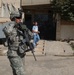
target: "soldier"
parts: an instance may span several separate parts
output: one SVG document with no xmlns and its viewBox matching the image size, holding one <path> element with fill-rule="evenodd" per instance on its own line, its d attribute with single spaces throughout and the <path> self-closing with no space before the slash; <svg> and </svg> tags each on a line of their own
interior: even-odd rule
<svg viewBox="0 0 74 75">
<path fill-rule="evenodd" d="M 19 46 L 21 42 L 23 39 L 23 37 L 18 33 L 17 28 L 19 24 L 21 21 L 21 17 L 19 12 L 14 11 L 14 12 L 11 13 L 10 16 L 11 21 L 8 26 L 4 27 L 3 30 L 5 34 L 8 41 L 8 50 L 7 55 L 10 62 L 11 68 L 12 66 L 13 75 L 25 75 L 24 69 L 23 60 L 22 61 L 23 57 L 24 59 L 25 53 L 22 53 L 18 52 L 22 50 L 20 50 L 21 48 Z M 25 48 L 26 50 L 26 46 L 25 44 Z"/>
</svg>

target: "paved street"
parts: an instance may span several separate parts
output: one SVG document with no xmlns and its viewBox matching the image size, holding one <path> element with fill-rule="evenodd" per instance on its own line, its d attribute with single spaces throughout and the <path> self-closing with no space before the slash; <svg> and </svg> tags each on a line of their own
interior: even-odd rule
<svg viewBox="0 0 74 75">
<path fill-rule="evenodd" d="M 73 50 L 72 52 L 70 45 L 69 47 L 68 43 L 64 42 L 54 41 L 45 41 L 44 50 L 44 55 L 43 52 L 38 54 L 36 54 L 37 61 L 34 60 L 33 56 L 29 54 L 27 56 L 26 54 L 25 61 L 25 67 L 24 65 L 26 75 L 74 75 L 74 61 Z M 9 64 L 9 62 L 6 56 L 0 56 L 0 75 L 12 75 L 12 72 L 11 68 Z M 43 50 L 41 46 L 39 49 L 42 49 Z M 38 43 L 40 44 L 38 45 L 44 45 L 42 44 Z M 41 50 L 39 51 L 41 52 Z"/>
</svg>

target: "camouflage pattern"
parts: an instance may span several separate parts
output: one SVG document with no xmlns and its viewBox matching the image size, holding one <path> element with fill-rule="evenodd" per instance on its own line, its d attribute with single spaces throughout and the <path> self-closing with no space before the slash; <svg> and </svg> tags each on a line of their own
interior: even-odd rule
<svg viewBox="0 0 74 75">
<path fill-rule="evenodd" d="M 12 13 L 11 11 L 10 18 L 11 19 L 18 17 L 21 17 L 21 15 L 19 11 L 13 11 Z"/>
<path fill-rule="evenodd" d="M 10 36 L 11 33 L 15 24 L 15 22 L 9 22 L 8 25 L 7 25 L 3 28 L 3 32 L 4 32 L 6 36 Z"/>
<path fill-rule="evenodd" d="M 10 25 L 9 25 L 11 29 L 10 32 L 8 31 L 9 32 L 8 39 L 8 50 L 7 55 L 11 65 L 13 71 L 13 75 L 25 75 L 24 71 L 23 62 L 22 58 L 24 58 L 25 54 L 22 55 L 18 53 L 19 47 L 19 45 L 20 41 L 19 43 L 20 39 L 20 34 L 18 37 L 17 30 L 17 29 L 12 26 L 15 26 L 13 24 L 16 24 L 13 22 L 13 23 L 12 25 L 12 23 L 12 21 Z M 8 26 L 8 28 L 9 28 L 9 27 Z M 21 37 L 22 37 L 22 36 L 21 35 Z"/>
<path fill-rule="evenodd" d="M 25 75 L 24 66 L 23 59 L 22 58 L 18 56 L 19 57 L 9 57 L 10 64 L 12 68 L 13 72 L 13 75 Z"/>
<path fill-rule="evenodd" d="M 25 75 L 24 70 L 23 66 L 24 68 L 23 62 L 22 58 L 23 59 L 25 55 L 24 53 L 22 54 L 18 53 L 19 49 L 19 44 L 22 42 L 20 41 L 24 39 L 23 38 L 21 35 L 18 35 L 17 28 L 15 28 L 16 23 L 13 21 L 11 21 L 9 25 L 6 27 L 5 26 L 3 30 L 7 38 L 8 42 L 8 50 L 7 55 L 10 62 L 11 68 L 12 66 L 13 74 L 14 75 Z M 16 14 L 12 14 L 15 15 L 18 17 Z M 22 39 L 20 38 L 22 37 Z M 11 15 L 10 14 L 10 16 L 11 16 Z M 15 16 L 13 16 L 13 17 L 14 17 Z"/>
</svg>

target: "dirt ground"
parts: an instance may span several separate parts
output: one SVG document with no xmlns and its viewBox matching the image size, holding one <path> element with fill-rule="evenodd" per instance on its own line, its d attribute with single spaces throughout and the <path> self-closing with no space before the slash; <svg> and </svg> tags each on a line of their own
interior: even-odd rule
<svg viewBox="0 0 74 75">
<path fill-rule="evenodd" d="M 45 45 L 45 49 L 44 47 L 46 55 L 36 55 L 37 61 L 35 61 L 32 55 L 28 55 L 25 57 L 25 61 L 24 65 L 25 71 L 26 74 L 24 75 L 74 75 L 74 56 L 70 54 L 74 51 L 68 51 L 71 49 L 67 43 L 54 42 L 46 41 Z M 12 75 L 12 70 L 10 66 L 10 64 L 7 58 L 7 56 L 0 56 L 0 75 Z M 63 51 L 63 50 L 65 50 L 65 54 Z M 61 45 L 63 44 L 66 46 Z M 56 51 L 60 50 L 59 51 L 59 52 Z M 61 49 L 62 51 L 60 51 Z"/>
</svg>

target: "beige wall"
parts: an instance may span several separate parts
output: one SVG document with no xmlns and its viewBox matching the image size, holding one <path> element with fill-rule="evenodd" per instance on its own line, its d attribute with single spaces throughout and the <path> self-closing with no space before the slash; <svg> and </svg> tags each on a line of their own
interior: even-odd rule
<svg viewBox="0 0 74 75">
<path fill-rule="evenodd" d="M 57 24 L 56 27 L 57 25 L 56 30 L 56 40 L 64 40 L 67 39 L 65 40 L 70 39 L 74 39 L 74 22 L 70 21 L 61 20 L 59 15 L 56 16 L 57 20 Z"/>
<path fill-rule="evenodd" d="M 60 34 L 61 34 L 60 37 L 62 40 L 67 39 L 74 39 L 74 22 L 61 20 L 61 24 L 60 27 L 61 25 Z"/>
<path fill-rule="evenodd" d="M 0 8 L 1 6 L 1 0 L 0 1 Z"/>
<path fill-rule="evenodd" d="M 12 6 L 10 5 L 13 5 L 16 9 L 20 8 L 20 0 L 0 0 L 0 22 L 4 22 L 3 21 L 5 22 L 9 20 L 8 18 L 10 17 L 10 12 L 8 9 L 9 6 L 10 11 L 11 10 L 12 10 Z M 6 18 L 7 18 L 7 19 L 6 20 Z M 7 5 L 8 5 L 8 6 L 7 6 Z"/>
<path fill-rule="evenodd" d="M 1 15 L 1 0 L 0 1 L 0 17 Z"/>
<path fill-rule="evenodd" d="M 49 3 L 53 0 L 22 0 L 22 6 L 33 5 L 46 4 L 51 4 Z"/>
<path fill-rule="evenodd" d="M 74 25 L 61 25 L 61 36 L 60 37 L 62 40 L 67 39 L 74 39 Z"/>
<path fill-rule="evenodd" d="M 19 8 L 20 6 L 20 0 L 2 0 L 3 3 L 13 4 L 16 8 Z"/>
</svg>

